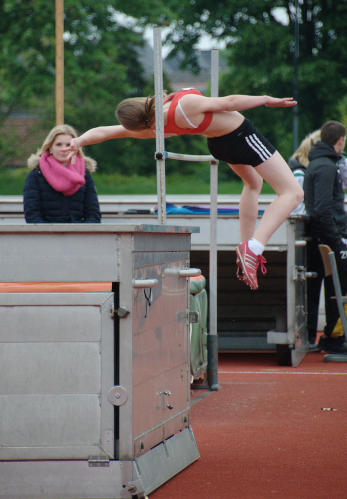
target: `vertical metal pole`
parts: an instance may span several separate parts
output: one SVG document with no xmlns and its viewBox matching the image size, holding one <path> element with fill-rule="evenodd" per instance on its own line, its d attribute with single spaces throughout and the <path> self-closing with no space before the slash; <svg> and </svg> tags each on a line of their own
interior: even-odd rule
<svg viewBox="0 0 347 499">
<path fill-rule="evenodd" d="M 295 5 L 294 35 L 294 61 L 293 90 L 293 96 L 295 100 L 298 100 L 298 72 L 299 50 L 299 18 L 298 20 L 299 11 L 298 0 L 296 0 Z M 297 150 L 298 144 L 298 111 L 299 113 L 298 105 L 293 107 L 293 151 Z"/>
<path fill-rule="evenodd" d="M 159 224 L 166 224 L 166 196 L 165 173 L 165 161 L 164 150 L 165 146 L 164 131 L 163 100 L 163 80 L 162 55 L 161 28 L 155 27 L 153 31 L 154 53 L 154 74 L 155 96 L 155 113 L 156 135 L 156 155 L 157 177 L 158 218 Z"/>
<path fill-rule="evenodd" d="M 55 0 L 55 97 L 56 119 L 56 125 L 64 124 L 64 42 L 63 38 L 64 24 L 64 0 Z"/>
<path fill-rule="evenodd" d="M 215 390 L 219 389 L 218 382 L 218 347 L 217 324 L 217 221 L 218 199 L 218 161 L 210 161 L 210 242 L 209 265 L 209 324 L 208 347 L 208 382 L 210 389 Z M 212 49 L 211 54 L 211 97 L 218 97 L 218 76 L 219 54 L 217 49 Z"/>
</svg>

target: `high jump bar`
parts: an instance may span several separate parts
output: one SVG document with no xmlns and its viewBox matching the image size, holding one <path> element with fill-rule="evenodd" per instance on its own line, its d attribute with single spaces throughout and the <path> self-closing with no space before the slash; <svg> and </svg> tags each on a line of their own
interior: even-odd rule
<svg viewBox="0 0 347 499">
<path fill-rule="evenodd" d="M 217 161 L 213 156 L 209 155 L 193 155 L 177 153 L 167 152 L 169 151 L 164 151 L 164 159 L 172 159 L 184 161 L 195 162 L 217 162 Z M 160 153 L 156 153 L 156 159 L 162 159 Z"/>
<path fill-rule="evenodd" d="M 209 264 L 209 318 L 208 349 L 208 365 L 207 374 L 209 389 L 218 391 L 218 347 L 217 324 L 217 222 L 218 190 L 218 161 L 212 155 L 193 155 L 174 153 L 165 151 L 164 121 L 163 110 L 163 82 L 161 27 L 154 27 L 153 33 L 154 51 L 154 70 L 155 104 L 156 142 L 156 151 L 155 156 L 157 167 L 158 220 L 160 224 L 166 224 L 166 198 L 165 175 L 165 159 L 173 159 L 187 161 L 210 162 L 210 241 Z M 211 97 L 218 97 L 218 80 L 219 54 L 217 49 L 211 49 Z M 199 388 L 205 388 L 201 384 Z"/>
</svg>

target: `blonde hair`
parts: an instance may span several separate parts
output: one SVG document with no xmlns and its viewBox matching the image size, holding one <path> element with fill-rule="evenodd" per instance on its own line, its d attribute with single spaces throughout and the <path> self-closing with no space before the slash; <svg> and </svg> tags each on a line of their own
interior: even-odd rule
<svg viewBox="0 0 347 499">
<path fill-rule="evenodd" d="M 138 97 L 125 99 L 118 104 L 115 113 L 118 120 L 126 129 L 133 130 L 142 130 L 152 127 L 155 121 L 155 97 L 148 96 L 150 97 Z"/>
<path fill-rule="evenodd" d="M 302 166 L 307 167 L 309 163 L 308 155 L 313 145 L 317 143 L 321 138 L 321 134 L 320 130 L 315 130 L 309 134 L 304 138 L 295 152 L 294 152 L 292 157 L 298 161 Z"/>
<path fill-rule="evenodd" d="M 75 139 L 78 135 L 75 129 L 69 125 L 65 124 L 61 124 L 63 125 L 58 125 L 51 129 L 40 148 L 33 154 L 27 159 L 27 164 L 30 169 L 34 169 L 38 167 L 41 157 L 44 153 L 50 149 L 55 139 L 59 135 L 64 134 L 69 135 Z M 77 154 L 81 156 L 84 159 L 86 168 L 91 173 L 96 170 L 96 161 L 89 157 L 84 155 L 81 147 Z"/>
</svg>

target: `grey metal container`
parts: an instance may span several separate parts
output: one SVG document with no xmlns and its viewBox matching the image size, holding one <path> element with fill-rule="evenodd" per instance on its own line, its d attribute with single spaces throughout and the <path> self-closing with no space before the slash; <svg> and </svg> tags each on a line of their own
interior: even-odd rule
<svg viewBox="0 0 347 499">
<path fill-rule="evenodd" d="M 143 497 L 200 457 L 190 423 L 189 328 L 189 295 L 188 276 L 197 272 L 189 267 L 191 228 L 161 226 L 113 225 L 15 225 L 0 226 L 0 273 L 2 282 L 112 282 L 112 290 L 107 292 L 37 293 L 0 293 L 0 498 L 118 498 Z"/>
</svg>

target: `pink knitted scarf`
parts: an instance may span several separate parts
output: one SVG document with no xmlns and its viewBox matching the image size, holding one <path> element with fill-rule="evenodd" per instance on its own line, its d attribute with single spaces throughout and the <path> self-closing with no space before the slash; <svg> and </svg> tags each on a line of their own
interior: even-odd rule
<svg viewBox="0 0 347 499">
<path fill-rule="evenodd" d="M 77 154 L 76 159 L 76 163 L 72 165 L 71 162 L 66 166 L 63 165 L 58 161 L 49 152 L 45 152 L 40 159 L 40 169 L 44 177 L 53 189 L 61 193 L 65 196 L 70 196 L 77 192 L 85 183 L 85 163 L 83 158 Z"/>
</svg>

